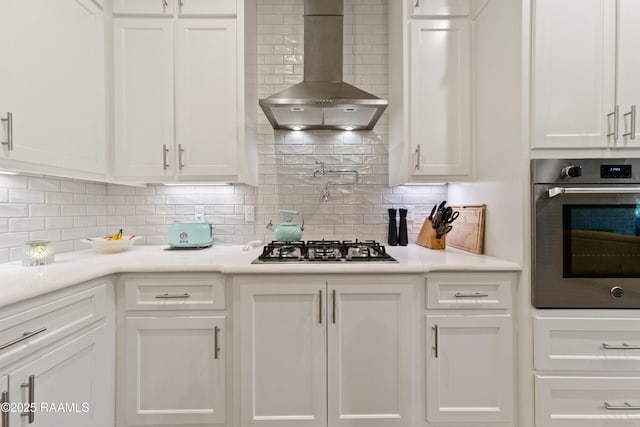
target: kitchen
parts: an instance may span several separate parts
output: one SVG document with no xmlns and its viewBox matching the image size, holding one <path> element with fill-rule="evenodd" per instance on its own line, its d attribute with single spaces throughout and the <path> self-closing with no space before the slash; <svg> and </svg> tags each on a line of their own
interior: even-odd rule
<svg viewBox="0 0 640 427">
<path fill-rule="evenodd" d="M 264 227 L 270 222 L 280 223 L 278 209 L 297 209 L 305 219 L 305 239 L 371 239 L 387 242 L 387 208 L 408 208 L 409 242 L 414 242 L 433 204 L 446 199 L 451 204 L 486 204 L 488 208 L 484 253 L 500 260 L 502 268 L 523 268 L 513 283 L 513 306 L 514 344 L 511 356 L 517 367 L 514 384 L 518 392 L 510 413 L 498 421 L 479 418 L 438 419 L 439 414 L 431 414 L 419 424 L 436 425 L 517 425 L 523 427 L 549 425 L 534 410 L 534 372 L 533 324 L 535 312 L 530 301 L 529 158 L 550 153 L 530 150 L 529 121 L 529 58 L 530 2 L 502 0 L 478 1 L 469 25 L 473 30 L 471 115 L 469 119 L 471 155 L 468 172 L 434 177 L 407 177 L 410 152 L 404 144 L 409 101 L 404 82 L 408 81 L 408 54 L 404 54 L 403 7 L 390 0 L 345 0 L 344 80 L 390 101 L 389 108 L 373 131 L 274 131 L 255 103 L 246 104 L 245 126 L 237 133 L 249 158 L 244 176 L 228 180 L 258 184 L 197 185 L 184 178 L 167 180 L 189 185 L 162 185 L 156 180 L 141 180 L 153 184 L 141 186 L 131 177 L 123 177 L 128 166 L 105 142 L 103 156 L 100 150 L 82 155 L 102 157 L 95 162 L 108 172 L 100 179 L 87 170 L 79 174 L 62 167 L 55 173 L 45 165 L 31 168 L 28 174 L 0 175 L 0 259 L 10 270 L 21 259 L 23 242 L 39 238 L 55 242 L 57 260 L 73 259 L 89 246 L 80 239 L 116 233 L 120 227 L 128 234 L 143 236 L 134 246 L 133 254 L 149 245 L 166 245 L 170 221 L 203 219 L 214 223 L 214 249 L 223 250 L 255 240 L 271 241 L 271 232 Z M 303 58 L 301 45 L 303 2 L 299 0 L 259 1 L 255 17 L 248 13 L 236 29 L 247 37 L 254 27 L 257 44 L 245 43 L 245 68 L 236 70 L 247 82 L 257 81 L 256 92 L 241 95 L 263 98 L 301 81 Z M 434 251 L 412 245 L 408 248 L 392 248 L 408 269 L 440 262 L 438 257 L 459 254 L 454 250 Z M 104 128 L 109 142 L 121 138 L 117 104 L 123 100 L 108 90 L 104 95 L 109 106 Z M 109 17 L 112 3 L 105 1 L 105 43 L 110 53 L 114 29 L 129 17 Z M 359 171 L 358 183 L 348 174 L 333 176 L 313 175 L 320 161 L 334 169 Z M 145 313 L 144 305 L 118 305 L 115 323 L 130 313 Z M 228 399 L 227 423 L 239 423 L 238 398 Z M 91 259 L 85 267 L 109 275 L 113 265 Z M 221 313 L 239 324 L 238 312 L 213 305 L 210 313 Z M 221 254 L 218 260 L 195 254 L 196 263 L 235 263 Z M 322 274 L 321 267 L 288 266 L 289 272 Z M 108 66 L 104 68 L 107 87 L 118 86 L 118 78 Z M 164 123 L 157 124 L 158 140 L 175 131 Z M 325 285 L 324 299 L 341 283 L 338 276 Z M 228 377 L 228 385 L 247 370 L 234 366 Z M 169 158 L 170 168 L 182 163 L 178 148 Z M 465 268 L 473 270 L 477 259 L 461 255 Z M 237 257 L 248 261 L 258 256 L 255 248 Z M 130 156 L 144 168 L 145 151 Z M 360 274 L 390 267 L 375 267 L 353 270 Z M 3 162 L 0 167 L 12 170 L 19 163 Z M 411 26 L 431 19 L 416 15 Z M 10 16 L 3 13 L 10 1 L 0 3 L 0 16 Z M 15 136 L 19 135 L 19 114 L 15 114 Z M 156 112 L 166 104 L 146 105 Z M 124 173 L 115 173 L 106 167 L 113 164 Z M 427 160 L 431 154 L 423 146 L 422 156 Z M 257 285 L 245 283 L 238 288 L 247 289 Z M 129 338 L 118 337 L 120 347 Z M 140 280 L 124 275 L 119 280 Z M 153 256 L 145 252 L 143 256 L 152 262 Z M 12 110 L 0 104 L 0 112 Z M 115 60 L 107 54 L 106 65 Z M 271 271 L 283 274 L 281 266 Z M 255 149 L 254 164 L 250 147 Z"/>
</svg>

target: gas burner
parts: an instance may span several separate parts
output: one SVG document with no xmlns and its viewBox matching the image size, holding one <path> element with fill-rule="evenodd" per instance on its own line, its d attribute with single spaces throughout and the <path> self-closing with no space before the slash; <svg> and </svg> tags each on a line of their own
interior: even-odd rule
<svg viewBox="0 0 640 427">
<path fill-rule="evenodd" d="M 265 246 L 261 255 L 252 263 L 283 262 L 299 261 L 312 262 L 393 262 L 397 262 L 392 256 L 388 255 L 384 246 L 376 241 L 370 240 L 356 241 L 320 240 L 312 240 L 305 242 L 285 242 L 273 241 Z"/>
</svg>

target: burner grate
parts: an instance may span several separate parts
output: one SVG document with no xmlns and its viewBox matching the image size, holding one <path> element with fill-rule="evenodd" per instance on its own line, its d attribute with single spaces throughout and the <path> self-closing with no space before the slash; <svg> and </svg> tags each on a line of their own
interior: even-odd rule
<svg viewBox="0 0 640 427">
<path fill-rule="evenodd" d="M 289 242 L 273 241 L 265 246 L 261 255 L 253 262 L 285 262 L 296 261 L 319 262 L 370 262 L 375 261 L 398 262 L 387 253 L 385 246 L 373 240 L 365 240 L 361 241 L 357 240 L 346 240 L 342 241 L 336 240 L 317 240 Z"/>
</svg>

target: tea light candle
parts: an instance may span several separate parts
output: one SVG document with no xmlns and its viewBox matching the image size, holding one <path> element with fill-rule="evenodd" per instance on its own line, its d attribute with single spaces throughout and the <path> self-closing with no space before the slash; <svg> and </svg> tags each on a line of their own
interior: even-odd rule
<svg viewBox="0 0 640 427">
<path fill-rule="evenodd" d="M 54 256 L 55 252 L 53 244 L 47 240 L 35 240 L 31 241 L 24 242 L 23 250 L 22 266 L 37 266 L 50 264 L 54 262 Z"/>
</svg>

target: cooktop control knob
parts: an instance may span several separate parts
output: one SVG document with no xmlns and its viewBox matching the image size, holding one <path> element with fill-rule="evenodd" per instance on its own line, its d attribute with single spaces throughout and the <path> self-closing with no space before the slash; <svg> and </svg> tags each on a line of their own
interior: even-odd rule
<svg viewBox="0 0 640 427">
<path fill-rule="evenodd" d="M 574 178 L 582 176 L 582 167 L 580 166 L 567 166 L 562 169 L 561 174 L 562 177 Z"/>
<path fill-rule="evenodd" d="M 610 294 L 612 297 L 613 298 L 618 299 L 623 297 L 624 295 L 624 291 L 622 287 L 618 286 L 615 286 L 610 289 Z"/>
</svg>

